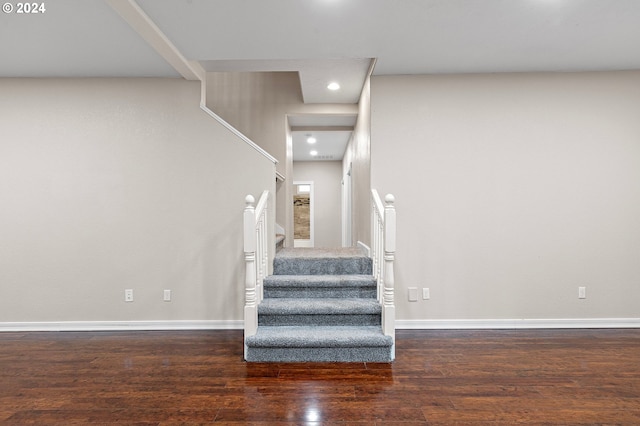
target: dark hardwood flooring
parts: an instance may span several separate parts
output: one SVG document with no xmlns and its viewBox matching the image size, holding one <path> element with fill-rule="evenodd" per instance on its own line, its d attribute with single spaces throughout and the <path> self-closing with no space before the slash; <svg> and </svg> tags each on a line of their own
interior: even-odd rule
<svg viewBox="0 0 640 426">
<path fill-rule="evenodd" d="M 75 424 L 123 424 L 148 425 L 197 424 L 315 425 L 561 424 L 566 425 L 603 424 L 640 425 L 640 329 L 620 330 L 551 330 L 397 331 L 397 360 L 392 364 L 248 364 L 242 361 L 242 331 L 0 333 L 0 424 L 70 425 Z"/>
</svg>

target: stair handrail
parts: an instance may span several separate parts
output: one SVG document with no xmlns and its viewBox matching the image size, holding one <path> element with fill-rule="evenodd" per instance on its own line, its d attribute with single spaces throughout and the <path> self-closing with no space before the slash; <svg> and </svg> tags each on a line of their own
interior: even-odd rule
<svg viewBox="0 0 640 426">
<path fill-rule="evenodd" d="M 258 323 L 257 306 L 263 299 L 263 281 L 268 273 L 269 258 L 268 231 L 268 200 L 271 193 L 266 189 L 261 195 L 256 205 L 255 198 L 251 195 L 245 196 L 244 221 L 244 244 L 245 266 L 245 295 L 244 318 L 244 330 L 245 338 L 256 334 Z"/>
<path fill-rule="evenodd" d="M 392 359 L 395 359 L 395 315 L 394 292 L 395 283 L 394 266 L 396 246 L 396 224 L 395 197 L 391 194 L 386 194 L 384 206 L 376 189 L 372 189 L 372 248 L 373 274 L 378 284 L 377 288 L 378 300 L 382 305 L 382 328 L 384 334 L 393 338 Z"/>
</svg>

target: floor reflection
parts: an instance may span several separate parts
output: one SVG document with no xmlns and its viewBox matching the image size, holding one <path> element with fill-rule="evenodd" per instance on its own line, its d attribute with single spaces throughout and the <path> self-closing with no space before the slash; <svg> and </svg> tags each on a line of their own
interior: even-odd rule
<svg viewBox="0 0 640 426">
<path fill-rule="evenodd" d="M 244 383 L 245 399 L 244 413 L 248 416 L 244 421 L 265 421 L 281 419 L 298 424 L 317 424 L 330 420 L 342 419 L 344 421 L 357 419 L 358 407 L 376 400 L 384 400 L 386 391 L 394 385 L 393 367 L 392 363 L 289 363 L 278 364 L 262 363 L 247 363 Z"/>
</svg>

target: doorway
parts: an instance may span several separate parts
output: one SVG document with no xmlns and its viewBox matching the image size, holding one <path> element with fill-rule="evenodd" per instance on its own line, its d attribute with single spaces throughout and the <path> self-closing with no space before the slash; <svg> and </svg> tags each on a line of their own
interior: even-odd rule
<svg viewBox="0 0 640 426">
<path fill-rule="evenodd" d="M 293 181 L 294 192 L 293 201 L 294 223 L 294 247 L 314 247 L 314 185 L 313 181 Z"/>
<path fill-rule="evenodd" d="M 348 169 L 342 180 L 342 247 L 352 247 L 352 186 L 351 181 L 352 163 L 349 163 Z"/>
</svg>

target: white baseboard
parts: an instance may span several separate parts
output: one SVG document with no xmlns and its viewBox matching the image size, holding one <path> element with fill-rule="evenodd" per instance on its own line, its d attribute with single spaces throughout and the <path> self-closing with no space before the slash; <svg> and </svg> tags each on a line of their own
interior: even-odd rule
<svg viewBox="0 0 640 426">
<path fill-rule="evenodd" d="M 174 330 L 243 330 L 243 320 L 186 320 L 184 321 L 72 321 L 50 322 L 0 322 L 0 332 L 62 331 L 151 331 Z M 423 329 L 427 330 L 448 329 L 551 329 L 628 328 L 640 328 L 640 318 L 595 318 L 591 319 L 507 319 L 457 320 L 396 320 L 396 329 Z"/>
<path fill-rule="evenodd" d="M 243 320 L 185 320 L 183 321 L 72 321 L 50 322 L 0 322 L 0 332 L 56 331 L 150 331 L 173 330 L 213 330 L 236 329 L 243 329 Z"/>
<path fill-rule="evenodd" d="M 589 318 L 585 319 L 483 319 L 475 320 L 471 319 L 467 320 L 396 320 L 395 325 L 395 329 L 550 329 L 571 328 L 575 329 L 604 328 L 640 328 L 640 318 Z"/>
</svg>

